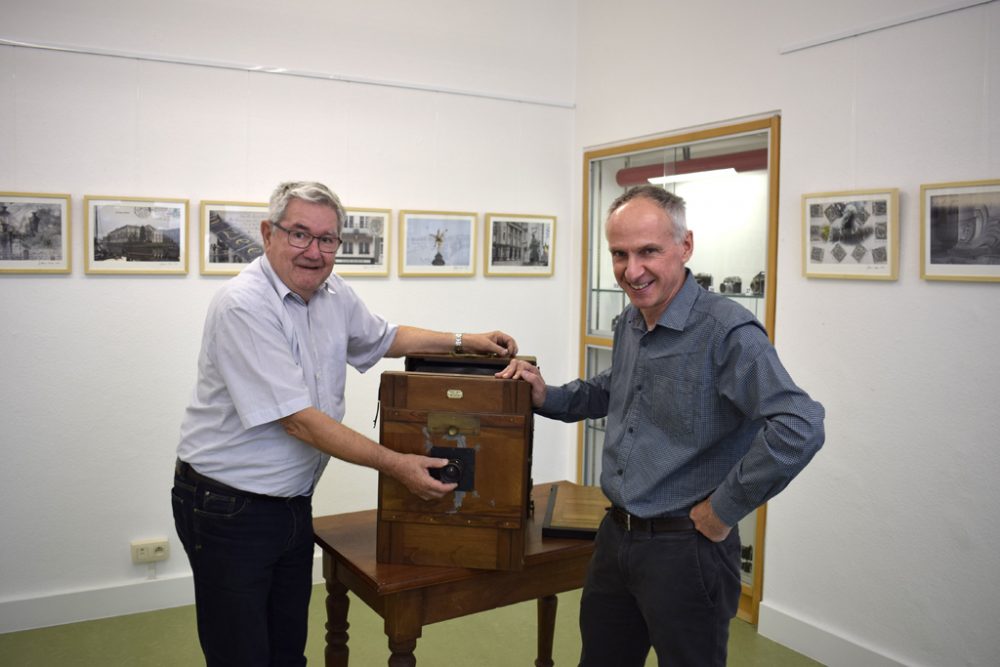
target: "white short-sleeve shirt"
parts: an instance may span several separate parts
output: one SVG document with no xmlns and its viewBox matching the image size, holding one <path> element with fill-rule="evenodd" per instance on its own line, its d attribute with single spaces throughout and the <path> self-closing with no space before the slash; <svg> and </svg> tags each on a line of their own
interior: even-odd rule
<svg viewBox="0 0 1000 667">
<path fill-rule="evenodd" d="M 178 457 L 201 473 L 227 485 L 250 492 L 283 497 L 311 494 L 330 457 L 288 434 L 277 420 L 311 406 L 340 421 L 345 413 L 344 395 L 347 364 L 363 373 L 383 357 L 394 340 L 397 328 L 369 311 L 350 287 L 334 273 L 307 303 L 283 284 L 263 255 L 226 284 L 213 299 L 206 318 L 198 368 L 197 383 L 182 423 Z"/>
</svg>

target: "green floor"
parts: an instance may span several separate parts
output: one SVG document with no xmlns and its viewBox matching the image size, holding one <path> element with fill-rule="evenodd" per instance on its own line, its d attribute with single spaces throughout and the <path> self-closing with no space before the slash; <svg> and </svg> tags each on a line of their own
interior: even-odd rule
<svg viewBox="0 0 1000 667">
<path fill-rule="evenodd" d="M 195 666 L 204 664 L 197 643 L 193 606 L 0 635 L 0 665 L 7 667 L 86 667 Z M 415 653 L 419 666 L 430 667 L 441 665 L 464 665 L 480 667 L 531 666 L 536 656 L 536 616 L 534 603 L 523 603 L 425 627 Z M 758 635 L 753 627 L 736 619 L 732 626 L 729 651 L 729 665 L 770 667 L 815 666 L 816 662 Z M 350 660 L 353 667 L 366 667 L 387 665 L 388 650 L 380 618 L 352 596 L 350 612 Z M 579 656 L 579 637 L 576 625 L 580 591 L 560 594 L 553 656 L 556 666 L 575 666 Z M 322 665 L 325 615 L 323 586 L 315 587 L 310 612 L 310 634 L 306 653 L 311 665 Z M 646 665 L 655 665 L 655 657 L 651 653 Z"/>
</svg>

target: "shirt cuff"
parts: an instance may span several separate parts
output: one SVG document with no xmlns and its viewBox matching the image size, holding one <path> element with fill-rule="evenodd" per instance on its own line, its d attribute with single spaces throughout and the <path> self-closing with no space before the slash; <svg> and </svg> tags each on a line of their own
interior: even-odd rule
<svg viewBox="0 0 1000 667">
<path fill-rule="evenodd" d="M 722 522 L 731 527 L 735 526 L 739 521 L 751 512 L 753 508 L 747 509 L 740 504 L 734 501 L 723 490 L 718 490 L 710 496 L 710 501 L 714 512 Z"/>
</svg>

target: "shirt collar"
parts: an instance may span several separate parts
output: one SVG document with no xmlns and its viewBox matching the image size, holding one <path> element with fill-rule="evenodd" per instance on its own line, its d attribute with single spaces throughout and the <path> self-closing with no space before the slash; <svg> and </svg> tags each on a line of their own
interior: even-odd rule
<svg viewBox="0 0 1000 667">
<path fill-rule="evenodd" d="M 287 287 L 274 271 L 266 255 L 261 255 L 256 261 L 260 262 L 261 271 L 272 287 L 277 295 L 283 300 L 289 296 L 304 303 L 303 298 Z M 332 274 L 320 287 L 316 292 L 325 291 L 333 294 L 337 294 L 331 282 Z"/>
<path fill-rule="evenodd" d="M 692 309 L 698 297 L 700 288 L 689 269 L 685 267 L 685 279 L 679 291 L 674 296 L 665 310 L 657 320 L 657 326 L 662 326 L 679 331 L 683 330 Z M 639 327 L 645 330 L 647 327 L 640 311 L 632 306 L 633 310 L 631 321 L 633 326 Z"/>
</svg>

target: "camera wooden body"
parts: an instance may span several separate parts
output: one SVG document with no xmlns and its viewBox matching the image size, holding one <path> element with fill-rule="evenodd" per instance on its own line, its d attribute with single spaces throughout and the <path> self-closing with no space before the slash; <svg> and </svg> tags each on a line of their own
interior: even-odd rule
<svg viewBox="0 0 1000 667">
<path fill-rule="evenodd" d="M 380 440 L 383 445 L 400 453 L 443 456 L 455 462 L 463 477 L 459 489 L 438 500 L 425 501 L 410 493 L 402 484 L 387 475 L 379 474 L 377 537 L 377 561 L 385 563 L 454 566 L 500 570 L 523 569 L 526 527 L 530 509 L 533 415 L 528 382 L 496 379 L 490 375 L 428 372 L 386 372 L 382 374 L 379 394 L 381 422 Z"/>
</svg>

